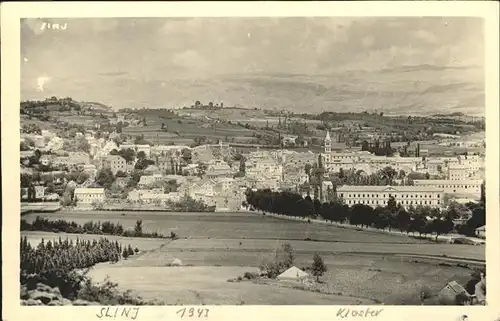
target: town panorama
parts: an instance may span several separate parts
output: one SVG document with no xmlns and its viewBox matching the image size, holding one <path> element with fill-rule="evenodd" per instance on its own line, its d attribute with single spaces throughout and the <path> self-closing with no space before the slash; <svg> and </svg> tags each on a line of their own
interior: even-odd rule
<svg viewBox="0 0 500 321">
<path fill-rule="evenodd" d="M 481 24 L 465 18 L 365 19 L 327 18 L 253 19 L 122 19 L 25 20 L 22 25 L 22 100 L 20 104 L 21 300 L 22 305 L 354 305 L 485 305 L 486 282 L 485 267 L 485 149 L 484 88 L 470 80 L 472 66 L 455 66 L 445 59 L 447 46 L 469 46 L 475 32 L 463 30 L 460 38 L 438 27 L 445 23 L 473 29 Z M 366 65 L 357 50 L 384 52 L 385 45 L 395 57 L 389 62 L 374 52 Z M 398 50 L 407 40 L 417 47 L 422 39 L 422 48 L 436 51 L 432 60 L 419 51 Z M 308 51 L 314 39 L 286 28 L 299 25 L 314 30 L 318 48 Z M 231 31 L 214 44 L 200 38 L 201 29 L 213 39 L 230 25 Z M 328 48 L 340 56 L 337 66 L 319 54 Z M 399 29 L 410 31 L 412 25 L 421 28 L 414 36 L 399 36 Z M 156 32 L 169 35 L 168 43 L 153 41 Z M 290 52 L 272 44 L 287 40 Z M 95 38 L 88 47 L 81 32 L 87 33 Z M 334 50 L 335 45 L 354 55 L 353 59 Z M 385 33 L 394 33 L 393 45 L 386 44 Z M 125 34 L 137 47 L 126 46 L 121 37 Z M 442 41 L 442 47 L 432 49 L 433 38 Z M 327 31 L 343 39 L 325 40 Z M 95 55 L 97 46 L 112 52 Z M 355 36 L 361 32 L 366 36 L 360 43 Z"/>
</svg>

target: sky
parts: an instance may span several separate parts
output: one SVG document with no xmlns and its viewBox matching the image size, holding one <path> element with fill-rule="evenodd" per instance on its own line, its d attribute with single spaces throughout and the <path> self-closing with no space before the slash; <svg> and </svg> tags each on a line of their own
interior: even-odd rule
<svg viewBox="0 0 500 321">
<path fill-rule="evenodd" d="M 458 78 L 468 79 L 484 72 L 484 37 L 482 20 L 478 18 L 447 17 L 443 18 L 362 18 L 333 17 L 325 18 L 103 18 L 24 20 L 21 26 L 21 99 L 41 99 L 51 95 L 73 97 L 78 100 L 99 101 L 117 106 L 129 107 L 137 103 L 157 106 L 163 100 L 184 103 L 182 99 L 173 98 L 177 92 L 165 87 L 174 87 L 183 92 L 219 79 L 251 75 L 301 74 L 316 77 L 347 74 L 352 71 L 377 72 L 409 66 L 431 66 L 456 69 Z M 66 23 L 66 30 L 42 29 L 42 21 Z M 217 99 L 221 98 L 221 89 L 217 87 Z M 170 94 L 161 94 L 162 88 Z"/>
</svg>

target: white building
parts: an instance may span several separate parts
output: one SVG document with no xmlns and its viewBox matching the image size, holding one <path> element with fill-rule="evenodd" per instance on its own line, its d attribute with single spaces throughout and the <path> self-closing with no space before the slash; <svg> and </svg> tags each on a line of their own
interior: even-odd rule
<svg viewBox="0 0 500 321">
<path fill-rule="evenodd" d="M 84 172 L 88 174 L 92 177 L 94 177 L 97 173 L 97 169 L 95 165 L 91 164 L 86 164 L 88 165 L 84 165 L 83 169 L 83 173 Z"/>
<path fill-rule="evenodd" d="M 64 141 L 62 138 L 55 136 L 48 142 L 45 149 L 51 151 L 63 150 Z"/>
<path fill-rule="evenodd" d="M 137 188 L 143 189 L 147 188 L 152 184 L 155 182 L 163 181 L 164 179 L 163 175 L 159 174 L 156 174 L 152 175 L 145 175 L 141 176 L 137 186 L 139 187 Z"/>
<path fill-rule="evenodd" d="M 217 161 L 210 164 L 209 164 L 205 173 L 205 175 L 209 178 L 231 177 L 233 174 L 231 170 L 231 167 L 226 163 L 221 161 Z"/>
<path fill-rule="evenodd" d="M 109 155 L 103 159 L 101 164 L 103 168 L 107 168 L 111 170 L 114 175 L 119 171 L 126 173 L 127 171 L 127 163 L 125 159 L 122 156 L 118 155 Z"/>
<path fill-rule="evenodd" d="M 444 193 L 456 196 L 463 195 L 473 196 L 474 197 L 479 198 L 481 194 L 481 185 L 483 181 L 479 180 L 414 180 L 414 185 L 424 187 L 433 187 L 442 189 Z"/>
<path fill-rule="evenodd" d="M 74 194 L 74 198 L 76 202 L 77 207 L 87 208 L 91 208 L 94 202 L 104 202 L 106 197 L 105 196 L 105 192 L 104 188 L 75 188 Z"/>
<path fill-rule="evenodd" d="M 180 152 L 185 149 L 191 150 L 189 149 L 192 149 L 188 146 L 182 145 L 156 145 L 151 147 L 151 155 L 156 155 L 167 154 L 173 152 Z"/>
<path fill-rule="evenodd" d="M 351 206 L 355 204 L 365 204 L 373 207 L 382 206 L 386 206 L 388 201 L 392 195 L 395 199 L 396 203 L 404 207 L 415 206 L 419 205 L 439 208 L 443 206 L 443 189 L 431 186 L 349 186 L 345 185 L 338 188 L 337 191 L 337 195 L 344 200 L 347 205 Z"/>
<path fill-rule="evenodd" d="M 468 166 L 461 164 L 457 164 L 448 167 L 448 180 L 466 180 L 470 178 L 470 172 Z"/>
<path fill-rule="evenodd" d="M 147 204 L 153 204 L 158 203 L 163 204 L 167 202 L 177 202 L 181 200 L 182 196 L 179 192 L 163 193 L 162 189 L 153 189 L 151 190 L 133 190 L 129 192 L 127 199 L 134 202 L 142 201 Z"/>
</svg>

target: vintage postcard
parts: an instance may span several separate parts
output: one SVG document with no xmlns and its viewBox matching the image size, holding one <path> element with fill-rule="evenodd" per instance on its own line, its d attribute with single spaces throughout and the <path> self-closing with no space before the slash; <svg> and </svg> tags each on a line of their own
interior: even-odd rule
<svg viewBox="0 0 500 321">
<path fill-rule="evenodd" d="M 2 125 L 3 303 L 5 320 L 43 319 L 108 320 L 206 320 L 263 319 L 282 320 L 422 319 L 495 321 L 500 315 L 500 286 L 498 171 L 498 2 L 275 3 L 82 3 L 9 3 L 2 6 Z"/>
</svg>

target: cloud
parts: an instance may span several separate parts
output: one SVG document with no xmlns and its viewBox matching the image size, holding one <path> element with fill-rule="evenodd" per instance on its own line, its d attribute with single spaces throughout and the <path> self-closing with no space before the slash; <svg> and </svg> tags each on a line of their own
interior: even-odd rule
<svg viewBox="0 0 500 321">
<path fill-rule="evenodd" d="M 45 76 L 41 76 L 37 78 L 37 91 L 42 92 L 44 91 L 44 87 L 46 83 L 48 83 L 51 79 L 51 77 Z"/>
<path fill-rule="evenodd" d="M 364 47 L 371 47 L 373 45 L 375 40 L 373 36 L 368 36 L 364 38 L 363 37 L 362 43 Z"/>
<path fill-rule="evenodd" d="M 415 36 L 420 39 L 432 44 L 438 43 L 438 39 L 435 34 L 429 31 L 420 29 L 415 32 L 414 33 Z"/>
<path fill-rule="evenodd" d="M 191 70 L 196 71 L 203 71 L 208 65 L 207 61 L 196 51 L 191 49 L 185 51 L 174 54 L 172 60 L 174 64 L 180 67 Z"/>
</svg>

